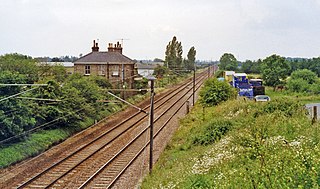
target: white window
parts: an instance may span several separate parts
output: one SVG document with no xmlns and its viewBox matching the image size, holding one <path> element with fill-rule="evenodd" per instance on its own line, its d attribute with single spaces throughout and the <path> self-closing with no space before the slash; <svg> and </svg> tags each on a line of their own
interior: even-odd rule
<svg viewBox="0 0 320 189">
<path fill-rule="evenodd" d="M 105 75 L 105 65 L 99 65 L 98 68 L 98 75 Z"/>
<path fill-rule="evenodd" d="M 119 71 L 113 71 L 112 74 L 112 76 L 117 77 L 119 77 Z"/>
<path fill-rule="evenodd" d="M 90 65 L 85 65 L 85 75 L 90 75 Z"/>
</svg>

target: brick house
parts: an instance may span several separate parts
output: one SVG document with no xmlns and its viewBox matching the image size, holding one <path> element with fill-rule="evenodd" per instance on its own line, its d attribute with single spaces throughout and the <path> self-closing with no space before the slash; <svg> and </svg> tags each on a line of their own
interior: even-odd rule
<svg viewBox="0 0 320 189">
<path fill-rule="evenodd" d="M 124 86 L 129 89 L 133 88 L 134 78 L 134 73 L 135 61 L 129 58 L 122 54 L 122 48 L 120 43 L 118 42 L 115 44 L 109 43 L 108 46 L 107 51 L 99 51 L 98 42 L 97 44 L 94 39 L 93 43 L 92 52 L 85 55 L 74 62 L 74 72 L 89 76 L 90 75 L 98 75 L 107 78 L 114 88 L 121 88 Z"/>
</svg>

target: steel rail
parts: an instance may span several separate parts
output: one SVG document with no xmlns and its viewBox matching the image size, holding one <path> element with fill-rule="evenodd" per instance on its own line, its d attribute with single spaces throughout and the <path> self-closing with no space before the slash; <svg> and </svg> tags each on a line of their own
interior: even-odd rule
<svg viewBox="0 0 320 189">
<path fill-rule="evenodd" d="M 112 162 L 122 153 L 131 145 L 141 137 L 144 133 L 148 131 L 149 127 L 150 126 L 147 126 L 135 137 L 126 145 L 120 150 L 108 161 L 102 166 L 92 175 L 77 189 L 81 189 L 85 187 L 103 171 L 108 165 Z M 117 180 L 129 165 L 128 164 L 131 164 L 138 156 L 144 149 L 147 145 L 147 144 L 141 149 L 140 149 L 138 153 L 129 162 L 119 173 L 108 186 L 105 187 L 109 188 Z M 194 94 L 192 92 L 191 94 L 179 107 L 170 117 L 165 123 L 156 133 L 154 137 L 158 135 L 159 133 L 164 127 L 184 105 L 187 100 Z M 168 108 L 158 116 L 155 120 L 155 122 L 156 122 L 170 110 L 171 110 L 173 106 L 180 102 L 182 98 L 179 98 Z M 189 93 L 192 89 L 190 89 L 181 96 L 184 96 Z M 148 142 L 149 144 L 150 140 L 150 138 Z M 202 82 L 199 87 L 197 89 L 201 86 Z"/>
<path fill-rule="evenodd" d="M 59 161 L 53 164 L 49 167 L 43 171 L 39 173 L 27 181 L 22 184 L 18 186 L 18 188 L 22 188 L 31 183 L 42 175 L 46 173 L 53 168 L 57 166 L 72 156 L 78 153 L 87 147 L 103 137 L 107 134 L 114 130 L 125 123 L 126 122 L 130 120 L 140 113 L 139 111 L 128 118 L 124 120 L 118 124 L 96 138 L 90 142 L 80 148 Z M 190 82 L 188 81 L 179 86 L 180 90 L 175 90 L 175 92 L 170 94 L 170 97 L 168 98 L 172 98 L 174 95 L 183 90 L 188 86 Z M 60 178 L 53 180 L 55 181 L 50 183 L 48 187 L 52 185 L 54 183 L 59 179 L 63 177 L 65 174 L 58 177 Z M 157 99 L 156 103 L 157 103 L 169 96 L 163 96 L 162 98 L 158 99 Z M 94 152 L 94 153 L 90 155 L 85 159 L 82 161 L 81 162 L 85 161 L 87 159 L 97 152 Z M 163 104 L 167 102 L 165 100 L 164 102 L 157 106 L 157 108 L 163 105 Z M 135 124 L 142 120 L 142 119 L 147 116 L 145 115 L 138 121 Z M 122 132 L 120 133 L 122 134 L 131 128 L 131 127 Z M 149 105 L 144 108 L 145 109 L 146 109 L 150 106 Z M 112 139 L 109 143 L 113 141 L 116 139 Z M 73 169 L 69 170 L 66 172 L 68 173 Z M 106 146 L 107 144 L 102 146 L 102 148 Z M 202 76 L 201 75 L 200 73 L 198 77 Z M 80 163 L 76 164 L 79 165 Z M 116 138 L 119 136 L 115 137 Z"/>
<path fill-rule="evenodd" d="M 150 143 L 150 138 L 149 140 L 139 151 L 128 163 L 119 173 L 110 183 L 106 188 L 111 188 L 122 175 L 128 168 L 141 154 L 147 147 Z M 188 100 L 189 99 L 194 95 L 192 93 L 179 107 L 170 117 L 160 128 L 154 135 L 154 138 L 158 136 L 158 135 L 171 120 L 174 116 L 175 114 L 179 112 L 184 105 Z M 200 86 L 196 88 L 196 91 L 200 88 L 201 84 Z"/>
</svg>

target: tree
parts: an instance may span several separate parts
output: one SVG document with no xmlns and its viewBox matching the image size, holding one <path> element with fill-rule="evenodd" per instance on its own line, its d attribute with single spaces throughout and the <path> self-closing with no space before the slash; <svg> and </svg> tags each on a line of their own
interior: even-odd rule
<svg viewBox="0 0 320 189">
<path fill-rule="evenodd" d="M 33 83 L 38 80 L 38 73 L 39 67 L 37 66 L 37 62 L 34 58 L 33 60 L 32 57 L 15 53 L 16 54 L 8 54 L 0 56 L 0 68 L 1 72 L 6 70 L 11 72 L 13 73 L 17 73 L 23 75 L 27 77 L 27 79 L 26 83 Z"/>
<path fill-rule="evenodd" d="M 279 55 L 275 55 L 275 54 L 268 57 L 262 61 L 261 68 L 262 76 L 264 80 L 266 85 L 275 87 L 280 84 L 283 84 L 283 80 L 288 76 L 290 70 L 290 66 L 289 64 L 284 57 L 280 57 Z"/>
<path fill-rule="evenodd" d="M 195 47 L 191 47 L 187 55 L 187 59 L 184 61 L 185 67 L 188 70 L 192 70 L 194 69 L 195 59 L 196 61 L 195 55 L 196 57 L 196 52 Z"/>
<path fill-rule="evenodd" d="M 33 107 L 37 107 L 35 103 L 31 101 L 27 103 L 22 99 L 12 98 L 9 100 L 1 101 L 0 112 L 0 140 L 6 139 L 7 138 L 21 133 L 25 130 L 26 130 L 30 129 L 34 127 L 36 123 L 36 119 L 33 116 Z"/>
<path fill-rule="evenodd" d="M 182 57 L 183 49 L 182 51 L 182 46 L 181 42 L 177 41 L 177 39 L 175 35 L 172 40 L 169 43 L 166 48 L 165 57 L 165 66 L 166 64 L 168 68 L 173 69 L 177 69 L 181 68 L 183 59 Z"/>
<path fill-rule="evenodd" d="M 224 70 L 229 70 L 236 71 L 238 68 L 238 64 L 237 60 L 234 56 L 233 54 L 229 53 L 225 53 L 225 55 L 224 53 L 220 59 L 219 69 Z"/>
<path fill-rule="evenodd" d="M 53 58 L 52 58 L 51 62 L 63 62 L 63 59 L 57 58 L 59 57 L 55 57 Z"/>
<path fill-rule="evenodd" d="M 260 59 L 257 61 L 255 61 L 247 60 L 243 63 L 241 67 L 241 71 L 247 73 L 260 73 L 260 69 L 261 61 Z"/>
<path fill-rule="evenodd" d="M 0 79 L 0 83 L 7 84 L 16 83 L 23 84 L 27 83 L 28 79 L 26 75 L 18 74 L 20 73 L 13 72 L 6 70 L 2 71 L 1 70 Z M 3 96 L 8 96 L 19 93 L 22 87 L 20 86 L 1 86 L 0 89 L 0 97 Z"/>
<path fill-rule="evenodd" d="M 155 62 L 165 62 L 163 60 L 159 58 L 156 58 L 152 61 Z"/>
</svg>

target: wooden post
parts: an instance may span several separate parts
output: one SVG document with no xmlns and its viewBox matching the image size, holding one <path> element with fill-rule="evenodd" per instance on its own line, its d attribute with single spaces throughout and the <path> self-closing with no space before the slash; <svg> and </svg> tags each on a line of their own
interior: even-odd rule
<svg viewBox="0 0 320 189">
<path fill-rule="evenodd" d="M 186 114 L 188 114 L 189 113 L 190 105 L 189 101 L 186 101 Z"/>
<path fill-rule="evenodd" d="M 203 105 L 202 110 L 202 121 L 206 120 L 205 119 L 205 107 Z"/>
<path fill-rule="evenodd" d="M 316 123 L 317 121 L 317 106 L 313 106 L 313 113 L 312 124 Z"/>
</svg>

